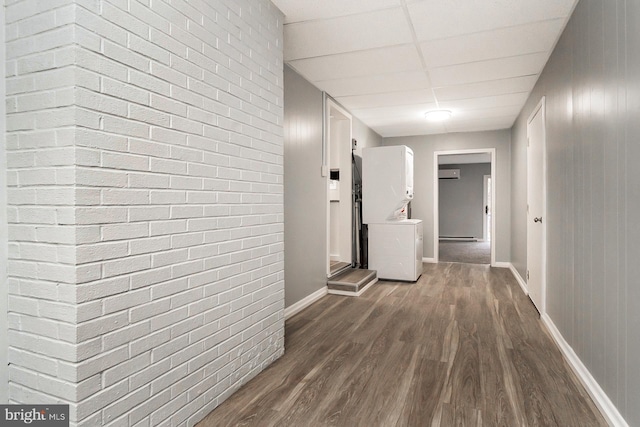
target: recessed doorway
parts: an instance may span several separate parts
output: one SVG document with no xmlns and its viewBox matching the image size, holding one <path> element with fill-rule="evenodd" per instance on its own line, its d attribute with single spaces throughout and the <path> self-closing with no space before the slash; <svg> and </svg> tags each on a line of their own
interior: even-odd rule
<svg viewBox="0 0 640 427">
<path fill-rule="evenodd" d="M 434 233 L 433 237 L 434 257 L 435 262 L 456 262 L 495 265 L 495 248 L 493 243 L 495 235 L 495 222 L 493 213 L 495 204 L 495 149 L 480 149 L 478 150 L 462 150 L 438 151 L 434 153 Z"/>
<path fill-rule="evenodd" d="M 327 190 L 328 194 L 327 215 L 327 277 L 331 277 L 341 270 L 352 265 L 352 172 L 351 151 L 352 129 L 352 117 L 349 113 L 330 98 L 327 98 L 326 106 L 325 153 L 329 172 L 327 176 Z"/>
</svg>

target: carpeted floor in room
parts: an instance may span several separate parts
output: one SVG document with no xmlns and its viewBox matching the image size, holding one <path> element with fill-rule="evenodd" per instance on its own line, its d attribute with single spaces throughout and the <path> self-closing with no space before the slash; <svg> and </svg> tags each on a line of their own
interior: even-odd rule
<svg viewBox="0 0 640 427">
<path fill-rule="evenodd" d="M 487 241 L 481 242 L 455 241 L 445 241 L 441 240 L 439 243 L 439 261 L 444 262 L 452 262 L 476 264 L 490 264 L 491 260 L 491 243 Z"/>
</svg>

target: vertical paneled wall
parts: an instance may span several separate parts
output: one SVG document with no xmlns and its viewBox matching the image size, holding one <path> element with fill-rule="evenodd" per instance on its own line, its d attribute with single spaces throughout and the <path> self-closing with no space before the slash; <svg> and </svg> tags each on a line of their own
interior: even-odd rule
<svg viewBox="0 0 640 427">
<path fill-rule="evenodd" d="M 323 124 L 322 107 L 322 92 L 301 76 L 289 66 L 285 66 L 285 92 L 284 129 L 285 151 L 284 161 L 285 173 L 285 281 L 286 285 L 285 296 L 286 306 L 289 307 L 325 287 L 327 278 L 327 220 L 328 186 L 327 177 L 321 177 Z M 360 156 L 363 147 L 378 146 L 383 139 L 354 116 L 352 124 L 352 134 L 358 141 L 358 147 L 355 154 Z"/>
<path fill-rule="evenodd" d="M 640 120 L 640 4 L 635 1 L 581 0 L 513 130 L 513 158 L 512 259 L 523 278 L 526 270 L 526 120 L 542 96 L 546 96 L 547 177 L 547 311 L 553 322 L 630 425 L 640 425 L 640 371 L 636 366 L 640 356 L 640 312 L 636 306 L 640 299 L 640 262 L 640 167 Z"/>
<path fill-rule="evenodd" d="M 285 101 L 284 124 L 285 154 L 284 160 L 285 176 L 285 282 L 286 286 L 285 297 L 286 307 L 292 305 L 326 286 L 327 244 L 326 226 L 327 222 L 327 179 L 321 176 L 323 127 L 322 93 L 288 66 L 285 66 Z"/>
<path fill-rule="evenodd" d="M 193 425 L 236 389 L 283 353 L 284 264 L 283 239 L 283 79 L 281 14 L 268 0 L 218 1 L 28 1 L 7 2 L 9 223 L 10 231 L 10 399 L 15 402 L 70 402 L 72 423 L 99 425 Z"/>
</svg>

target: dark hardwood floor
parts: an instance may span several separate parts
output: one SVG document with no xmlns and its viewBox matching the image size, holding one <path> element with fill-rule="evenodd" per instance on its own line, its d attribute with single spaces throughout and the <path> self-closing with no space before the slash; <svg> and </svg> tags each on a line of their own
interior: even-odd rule
<svg viewBox="0 0 640 427">
<path fill-rule="evenodd" d="M 424 265 L 425 271 L 417 283 L 379 282 L 358 298 L 328 295 L 286 322 L 285 335 L 285 355 L 234 394 L 201 422 L 199 427 L 228 426 L 585 426 L 607 426 L 604 420 L 546 332 L 532 304 L 522 292 L 509 270 L 480 265 L 441 263 Z"/>
</svg>

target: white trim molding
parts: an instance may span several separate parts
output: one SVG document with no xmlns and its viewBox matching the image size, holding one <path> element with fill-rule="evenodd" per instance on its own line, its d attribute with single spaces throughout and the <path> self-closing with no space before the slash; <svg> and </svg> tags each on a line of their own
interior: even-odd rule
<svg viewBox="0 0 640 427">
<path fill-rule="evenodd" d="M 299 301 L 290 306 L 285 308 L 284 311 L 285 320 L 286 320 L 298 313 L 312 304 L 327 294 L 329 289 L 325 286 Z"/>
<path fill-rule="evenodd" d="M 496 195 L 496 173 L 497 169 L 496 160 L 496 148 L 481 148 L 479 149 L 466 149 L 439 151 L 434 151 L 433 162 L 433 198 L 432 202 L 433 208 L 433 239 L 432 243 L 433 251 L 433 260 L 437 263 L 439 259 L 438 253 L 439 241 L 439 179 L 438 175 L 439 165 L 439 156 L 444 155 L 477 154 L 490 154 L 491 158 L 491 204 L 490 209 L 492 213 L 491 220 L 491 230 L 490 232 L 492 240 L 491 245 L 491 265 L 495 265 L 495 260 L 496 224 L 495 218 L 497 193 Z"/>
<path fill-rule="evenodd" d="M 329 174 L 331 153 L 331 117 L 332 119 L 331 110 L 333 109 L 343 115 L 349 122 L 349 130 L 348 143 L 350 147 L 353 136 L 353 117 L 351 113 L 326 92 L 323 92 L 323 152 L 322 156 L 323 160 L 322 170 L 322 174 L 325 179 L 326 199 L 326 273 L 327 277 L 331 277 L 331 261 L 347 261 L 353 263 L 353 254 L 352 250 L 354 242 L 352 240 L 350 253 L 346 254 L 342 253 L 332 256 L 330 252 L 331 244 L 331 236 L 330 209 L 331 205 L 330 200 L 330 176 Z M 347 175 L 348 179 L 347 185 L 351 178 L 351 160 L 349 157 L 348 162 L 348 170 L 344 170 L 344 165 L 341 164 L 342 173 Z M 351 215 L 348 219 L 353 227 Z M 342 162 L 347 160 L 341 159 Z M 349 203 L 353 203 L 350 199 Z"/>
<path fill-rule="evenodd" d="M 581 382 L 593 400 L 607 422 L 612 427 L 629 427 L 625 420 L 594 378 L 576 354 L 570 345 L 568 344 L 547 313 L 542 313 L 540 317 L 544 325 L 563 355 L 569 365 Z M 525 294 L 528 295 L 526 284 L 515 267 L 511 264 L 509 268 Z"/>
<path fill-rule="evenodd" d="M 509 270 L 512 266 L 510 262 L 506 262 L 496 261 L 495 263 L 491 265 L 492 267 L 503 268 L 509 268 Z"/>
<path fill-rule="evenodd" d="M 438 262 L 434 259 L 436 258 L 429 258 L 423 257 L 422 260 L 423 263 L 436 263 Z"/>
<path fill-rule="evenodd" d="M 547 313 L 542 313 L 541 319 L 563 354 L 569 365 L 580 380 L 598 408 L 609 425 L 613 427 L 630 427 L 601 387 L 591 374 L 571 347 L 566 341 Z"/>
<path fill-rule="evenodd" d="M 530 295 L 527 288 L 526 283 L 512 263 L 509 263 L 509 268 L 526 296 Z"/>
</svg>

